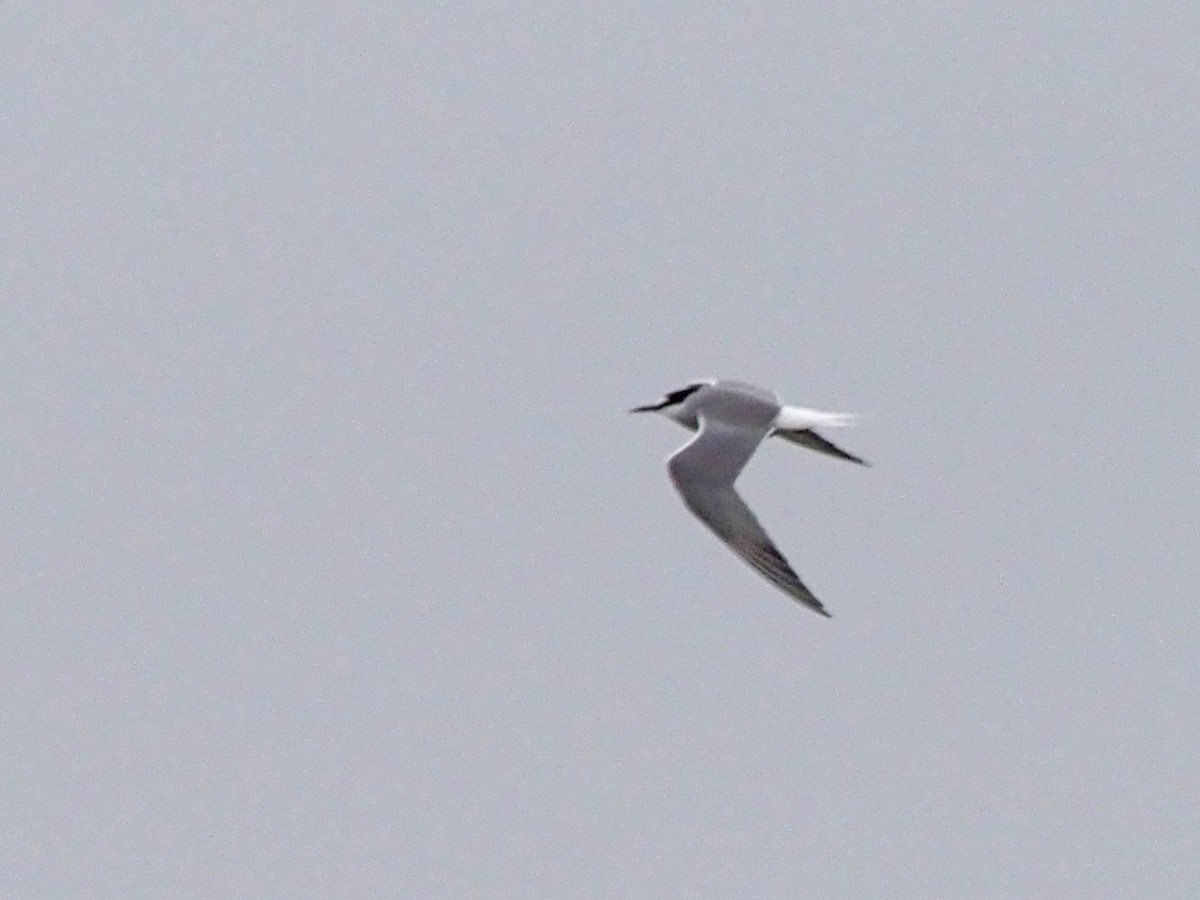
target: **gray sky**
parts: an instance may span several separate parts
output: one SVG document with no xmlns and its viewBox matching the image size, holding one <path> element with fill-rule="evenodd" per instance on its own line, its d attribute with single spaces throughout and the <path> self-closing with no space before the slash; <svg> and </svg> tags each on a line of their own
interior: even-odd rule
<svg viewBox="0 0 1200 900">
<path fill-rule="evenodd" d="M 0 396 L 7 433 L 0 651 L 4 897 L 1185 897 L 1200 885 L 1198 343 L 1200 13 L 1179 3 L 905 5 L 846 2 L 815 9 L 788 4 L 418 5 L 293 5 L 13 4 L 1 15 Z M 834 619 L 801 610 L 742 565 L 686 514 L 661 466 L 686 433 L 624 412 L 698 376 L 738 377 L 776 389 L 786 401 L 861 413 L 844 445 L 877 464 L 865 471 L 781 443 L 758 454 L 738 485 Z"/>
</svg>

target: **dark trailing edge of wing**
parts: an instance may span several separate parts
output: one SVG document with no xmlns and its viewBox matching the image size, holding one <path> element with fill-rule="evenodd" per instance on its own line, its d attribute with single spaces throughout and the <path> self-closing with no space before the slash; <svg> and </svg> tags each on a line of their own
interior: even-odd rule
<svg viewBox="0 0 1200 900">
<path fill-rule="evenodd" d="M 823 604 L 800 579 L 783 555 L 772 545 L 754 547 L 748 552 L 744 552 L 740 547 L 734 546 L 739 555 L 754 569 L 786 593 L 790 597 L 803 605 L 828 618 L 833 618 Z"/>
</svg>

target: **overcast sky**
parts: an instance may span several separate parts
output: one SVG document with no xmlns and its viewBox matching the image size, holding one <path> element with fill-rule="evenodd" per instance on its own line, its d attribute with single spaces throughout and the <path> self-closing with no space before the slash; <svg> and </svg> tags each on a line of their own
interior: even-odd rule
<svg viewBox="0 0 1200 900">
<path fill-rule="evenodd" d="M 0 712 L 0 893 L 7 897 L 1121 897 L 1193 897 L 1200 884 L 1200 301 L 1200 12 L 1184 4 L 884 4 L 830 4 L 190 4 L 10 4 L 0 16 L 0 394 L 4 425 Z M 668 421 L 624 413 L 698 376 L 748 379 L 792 402 L 861 414 L 839 442 L 876 464 L 864 470 L 776 441 L 755 456 L 738 487 L 834 619 L 799 608 L 727 552 L 679 503 L 661 463 L 688 435 Z"/>
</svg>

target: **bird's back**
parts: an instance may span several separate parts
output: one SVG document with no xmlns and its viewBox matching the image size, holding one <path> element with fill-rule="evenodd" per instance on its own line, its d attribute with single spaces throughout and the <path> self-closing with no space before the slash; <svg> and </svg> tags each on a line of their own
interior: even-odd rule
<svg viewBox="0 0 1200 900">
<path fill-rule="evenodd" d="M 780 403 L 774 394 L 752 385 L 736 381 L 718 381 L 703 388 L 687 399 L 683 412 L 693 422 L 700 416 L 732 426 L 754 430 L 765 429 L 771 426 L 780 409 Z"/>
</svg>

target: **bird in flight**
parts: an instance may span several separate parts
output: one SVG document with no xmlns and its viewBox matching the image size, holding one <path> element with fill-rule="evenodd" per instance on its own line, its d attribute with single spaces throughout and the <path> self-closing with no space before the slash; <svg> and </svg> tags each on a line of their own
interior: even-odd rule
<svg viewBox="0 0 1200 900">
<path fill-rule="evenodd" d="M 773 393 L 742 382 L 721 380 L 696 381 L 665 395 L 660 402 L 638 407 L 629 412 L 657 412 L 698 434 L 669 458 L 667 468 L 672 481 L 689 510 L 735 552 L 744 562 L 793 599 L 827 617 L 825 606 L 806 587 L 733 487 L 736 479 L 763 439 L 774 435 L 810 449 L 863 466 L 867 462 L 835 445 L 815 430 L 853 425 L 853 415 L 782 405 Z"/>
</svg>

